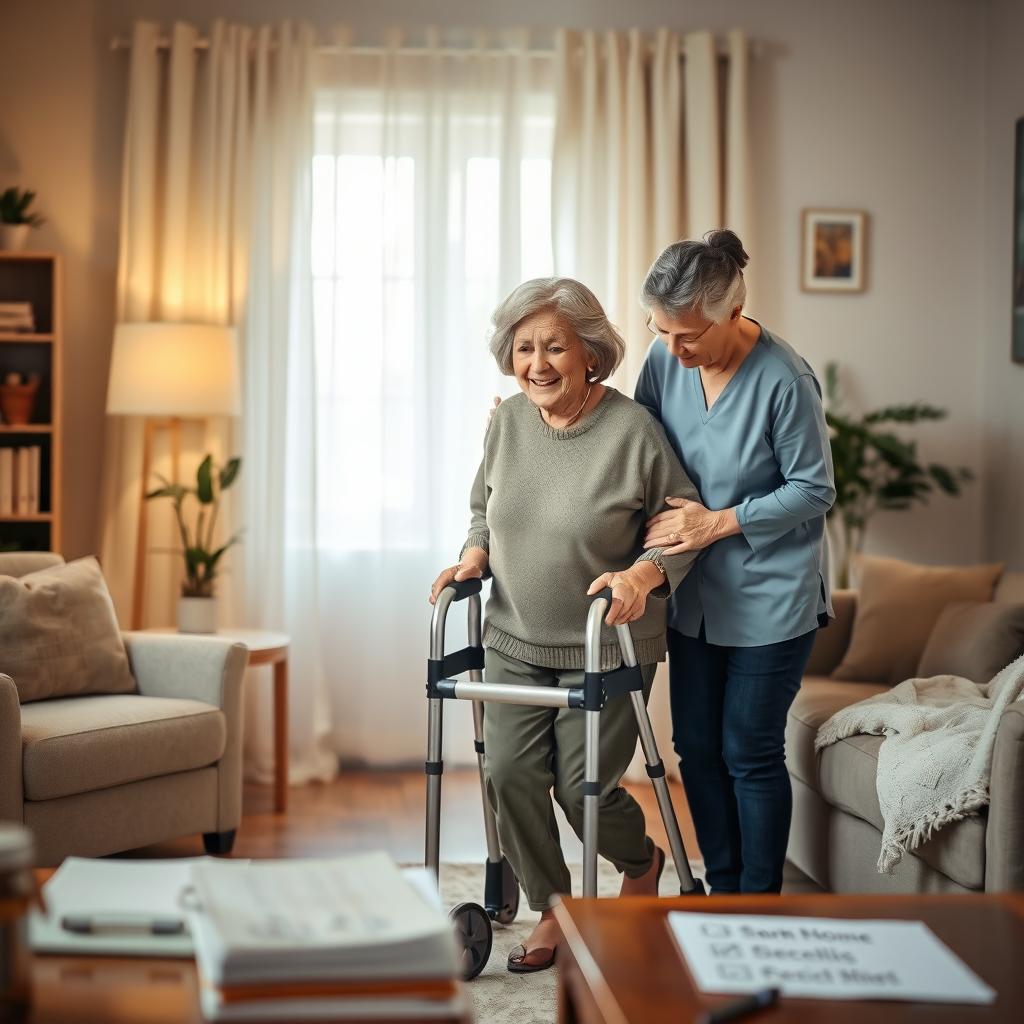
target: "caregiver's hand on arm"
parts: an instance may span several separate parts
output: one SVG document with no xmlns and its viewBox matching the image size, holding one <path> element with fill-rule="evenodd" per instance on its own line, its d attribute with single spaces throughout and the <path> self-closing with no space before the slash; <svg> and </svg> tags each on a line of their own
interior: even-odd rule
<svg viewBox="0 0 1024 1024">
<path fill-rule="evenodd" d="M 434 604 L 441 591 L 453 581 L 460 582 L 464 580 L 483 577 L 488 567 L 488 553 L 480 547 L 470 547 L 465 550 L 459 563 L 443 570 L 437 577 L 432 586 L 429 602 Z"/>
<path fill-rule="evenodd" d="M 652 517 L 648 522 L 644 545 L 645 549 L 662 548 L 664 557 L 686 552 L 702 550 L 720 539 L 741 533 L 734 508 L 712 511 L 696 501 L 670 496 L 665 499 L 670 508 Z"/>
<path fill-rule="evenodd" d="M 606 572 L 592 582 L 587 592 L 588 596 L 593 596 L 606 587 L 612 589 L 612 600 L 604 622 L 610 626 L 627 623 L 640 618 L 645 613 L 647 596 L 664 582 L 665 577 L 652 561 L 641 561 L 620 572 Z"/>
</svg>

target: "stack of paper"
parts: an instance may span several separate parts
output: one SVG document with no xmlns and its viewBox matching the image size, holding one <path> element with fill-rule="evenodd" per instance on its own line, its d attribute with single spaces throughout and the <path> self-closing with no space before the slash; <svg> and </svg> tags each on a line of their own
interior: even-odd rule
<svg viewBox="0 0 1024 1024">
<path fill-rule="evenodd" d="M 193 957 L 193 946 L 187 927 L 182 895 L 189 885 L 191 867 L 205 858 L 130 861 L 68 857 L 43 888 L 48 914 L 33 910 L 29 922 L 30 943 L 36 952 L 93 955 Z M 154 922 L 176 920 L 183 926 L 180 932 L 160 932 L 152 927 Z M 92 921 L 96 926 L 89 931 L 73 930 L 65 925 L 75 919 Z"/>
<path fill-rule="evenodd" d="M 463 994 L 457 980 L 457 956 L 451 925 L 440 907 L 404 876 L 385 853 L 326 860 L 259 861 L 243 866 L 220 860 L 193 865 L 191 875 L 197 906 L 190 923 L 201 978 L 204 1015 L 213 1020 L 304 1019 L 442 1018 L 464 1013 Z"/>
</svg>

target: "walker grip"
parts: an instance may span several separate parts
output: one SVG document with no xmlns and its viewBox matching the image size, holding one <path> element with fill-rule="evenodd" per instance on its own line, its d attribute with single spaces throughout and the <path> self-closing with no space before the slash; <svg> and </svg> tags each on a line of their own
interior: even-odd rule
<svg viewBox="0 0 1024 1024">
<path fill-rule="evenodd" d="M 457 602 L 475 594 L 479 594 L 482 589 L 482 580 L 479 578 L 472 578 L 461 581 L 453 581 L 448 584 L 446 588 L 454 591 L 454 596 L 453 600 Z"/>
</svg>

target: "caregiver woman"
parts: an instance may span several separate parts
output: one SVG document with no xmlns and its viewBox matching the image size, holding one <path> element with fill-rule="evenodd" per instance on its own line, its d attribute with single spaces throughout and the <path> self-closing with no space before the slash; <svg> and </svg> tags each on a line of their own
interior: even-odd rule
<svg viewBox="0 0 1024 1024">
<path fill-rule="evenodd" d="M 835 498 L 831 453 L 818 382 L 810 366 L 789 344 L 742 313 L 746 290 L 742 271 L 749 259 L 738 236 L 724 229 L 668 246 L 648 271 L 641 297 L 661 344 L 652 342 L 634 396 L 661 421 L 685 470 L 698 489 L 702 503 L 669 497 L 670 509 L 651 518 L 644 544 L 671 554 L 700 549 L 701 555 L 672 598 L 668 628 L 673 738 L 712 892 L 780 892 L 791 817 L 792 793 L 784 759 L 784 726 L 818 630 L 833 614 L 823 561 L 824 518 Z"/>
</svg>

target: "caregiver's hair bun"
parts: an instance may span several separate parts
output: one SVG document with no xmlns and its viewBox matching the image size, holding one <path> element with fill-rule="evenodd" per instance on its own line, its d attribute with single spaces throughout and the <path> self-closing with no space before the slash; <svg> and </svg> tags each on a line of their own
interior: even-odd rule
<svg viewBox="0 0 1024 1024">
<path fill-rule="evenodd" d="M 703 239 L 711 249 L 720 251 L 732 259 L 740 270 L 744 269 L 749 261 L 749 257 L 745 250 L 739 237 L 729 229 L 721 229 L 708 232 Z"/>
</svg>

